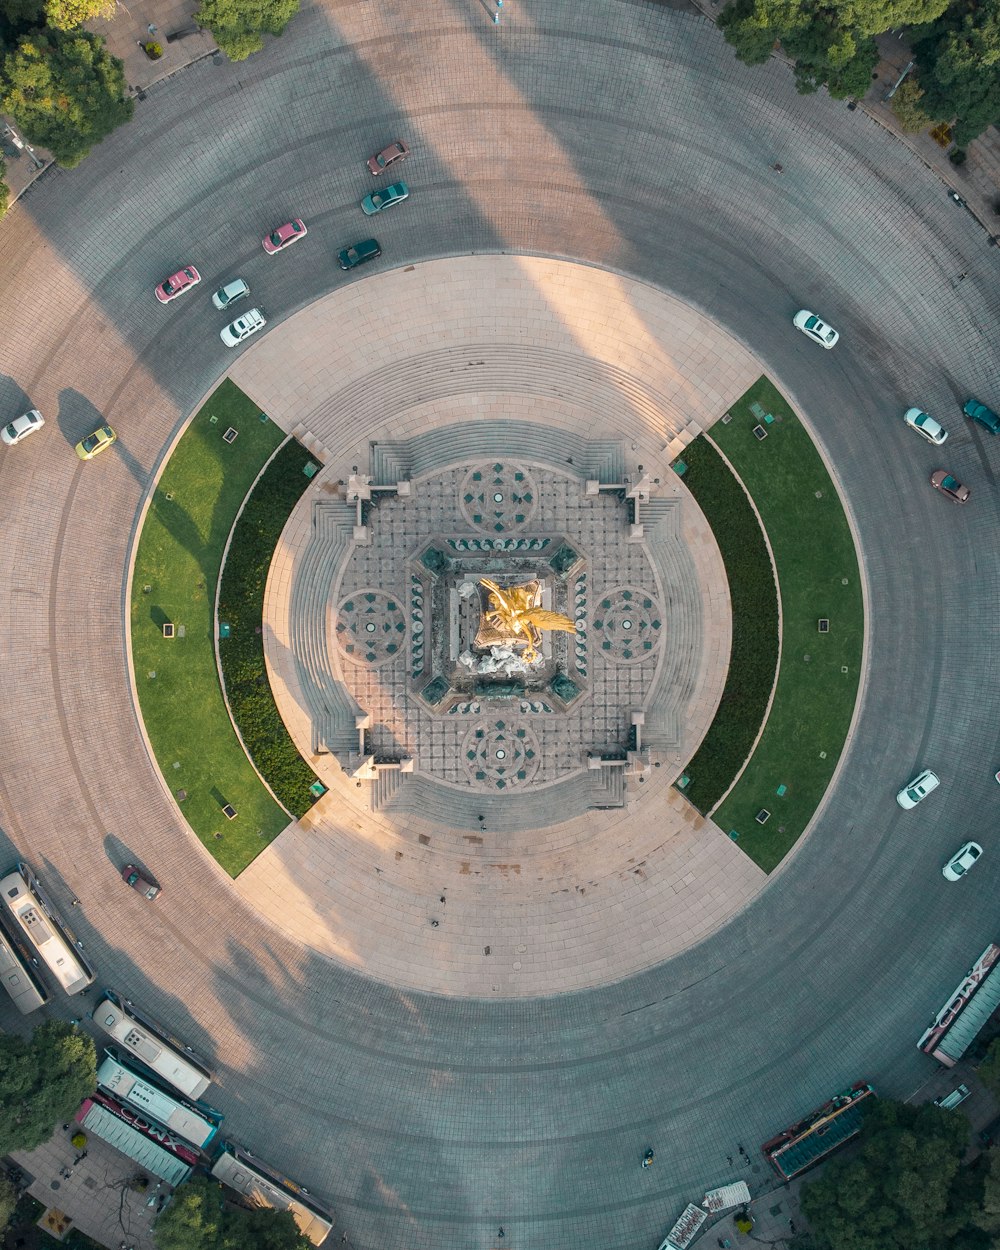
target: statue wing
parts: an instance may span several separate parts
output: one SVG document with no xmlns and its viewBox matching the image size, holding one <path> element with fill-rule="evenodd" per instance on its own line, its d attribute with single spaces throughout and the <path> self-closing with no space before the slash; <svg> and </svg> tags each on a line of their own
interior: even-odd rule
<svg viewBox="0 0 1000 1250">
<path fill-rule="evenodd" d="M 526 622 L 541 630 L 556 631 L 575 633 L 576 627 L 572 619 L 562 614 L 541 608 L 534 608 L 524 613 L 522 619 Z"/>
</svg>

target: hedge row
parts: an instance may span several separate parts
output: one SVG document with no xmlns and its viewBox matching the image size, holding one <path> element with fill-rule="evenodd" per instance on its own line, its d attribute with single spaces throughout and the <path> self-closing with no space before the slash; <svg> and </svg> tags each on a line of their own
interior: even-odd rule
<svg viewBox="0 0 1000 1250">
<path fill-rule="evenodd" d="M 702 813 L 708 812 L 728 789 L 749 755 L 764 718 L 777 667 L 779 648 L 777 589 L 768 549 L 757 517 L 742 486 L 713 446 L 700 436 L 683 451 L 687 466 L 684 479 L 712 528 L 724 562 L 730 590 L 733 635 L 729 670 L 720 704 L 707 735 L 685 770 L 690 780 L 683 793 Z"/>
<path fill-rule="evenodd" d="M 267 677 L 261 629 L 265 585 L 274 551 L 288 517 L 310 481 L 303 471 L 311 460 L 306 450 L 292 438 L 278 452 L 251 493 L 236 525 L 222 573 L 219 602 L 219 620 L 230 625 L 230 636 L 219 643 L 223 682 L 233 716 L 254 764 L 281 803 L 296 817 L 303 816 L 315 800 L 309 788 L 317 779 L 296 748 L 278 712 Z"/>
</svg>

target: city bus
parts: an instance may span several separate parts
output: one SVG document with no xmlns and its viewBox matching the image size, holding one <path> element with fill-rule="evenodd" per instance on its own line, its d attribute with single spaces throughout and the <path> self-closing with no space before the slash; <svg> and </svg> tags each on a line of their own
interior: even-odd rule
<svg viewBox="0 0 1000 1250">
<path fill-rule="evenodd" d="M 1000 944 L 991 942 L 979 956 L 966 975 L 946 1001 L 918 1041 L 918 1047 L 947 1067 L 951 1067 L 963 1057 L 1000 1002 Z"/>
<path fill-rule="evenodd" d="M 782 1180 L 788 1180 L 806 1171 L 846 1142 L 860 1131 L 867 1100 L 875 1097 L 873 1087 L 866 1083 L 858 1083 L 845 1092 L 836 1096 L 801 1120 L 762 1145 L 761 1151 Z"/>
<path fill-rule="evenodd" d="M 211 1173 L 226 1186 L 236 1192 L 250 1205 L 290 1211 L 300 1232 L 315 1245 L 320 1246 L 333 1228 L 335 1215 L 318 1202 L 304 1189 L 264 1164 L 243 1148 L 228 1142 L 223 1146 L 223 1152 L 211 1168 Z"/>
<path fill-rule="evenodd" d="M 79 951 L 71 933 L 43 892 L 37 879 L 26 864 L 19 862 L 15 869 L 0 880 L 0 896 L 15 924 L 17 931 L 23 934 L 65 993 L 72 995 L 82 992 L 95 980 L 95 973 Z"/>
<path fill-rule="evenodd" d="M 48 1002 L 49 996 L 42 982 L 33 971 L 29 960 L 23 957 L 12 940 L 0 931 L 0 980 L 15 1005 L 22 1014 L 27 1014 Z"/>
<path fill-rule="evenodd" d="M 181 1043 L 154 1021 L 140 1013 L 131 1002 L 105 990 L 105 996 L 94 1009 L 93 1020 L 146 1069 L 191 1099 L 198 1100 L 211 1083 L 213 1073 L 190 1048 Z"/>
<path fill-rule="evenodd" d="M 216 1135 L 221 1117 L 211 1119 L 206 1109 L 199 1110 L 162 1090 L 127 1066 L 116 1051 L 108 1049 L 97 1071 L 98 1085 L 121 1102 L 141 1110 L 146 1116 L 199 1149 L 205 1149 Z"/>
</svg>

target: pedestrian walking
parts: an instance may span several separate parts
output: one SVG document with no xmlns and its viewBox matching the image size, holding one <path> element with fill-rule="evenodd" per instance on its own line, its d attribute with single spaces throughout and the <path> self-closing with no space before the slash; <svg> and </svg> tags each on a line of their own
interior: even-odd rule
<svg viewBox="0 0 1000 1250">
<path fill-rule="evenodd" d="M 499 1226 L 498 1238 L 504 1238 L 505 1234 L 503 1226 Z"/>
<path fill-rule="evenodd" d="M 730 1167 L 734 1166 L 734 1161 L 732 1155 L 727 1155 L 727 1161 Z"/>
</svg>

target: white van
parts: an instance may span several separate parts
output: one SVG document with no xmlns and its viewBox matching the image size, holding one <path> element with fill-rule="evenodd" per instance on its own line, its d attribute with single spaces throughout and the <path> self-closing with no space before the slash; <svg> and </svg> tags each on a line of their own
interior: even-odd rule
<svg viewBox="0 0 1000 1250">
<path fill-rule="evenodd" d="M 964 1100 L 970 1096 L 970 1089 L 965 1085 L 961 1083 L 958 1087 L 949 1093 L 934 1100 L 934 1105 L 947 1110 L 953 1109 L 960 1105 Z"/>
</svg>

